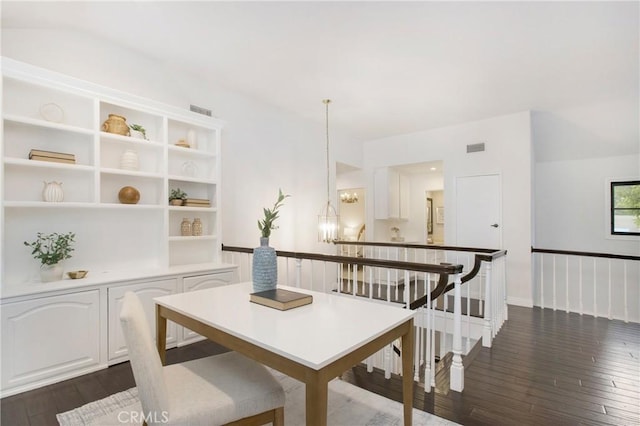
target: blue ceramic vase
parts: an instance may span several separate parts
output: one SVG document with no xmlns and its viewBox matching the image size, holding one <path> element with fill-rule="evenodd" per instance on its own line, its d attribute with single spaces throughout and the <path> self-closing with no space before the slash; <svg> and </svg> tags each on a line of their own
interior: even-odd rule
<svg viewBox="0 0 640 426">
<path fill-rule="evenodd" d="M 264 291 L 266 290 L 275 289 L 277 285 L 277 258 L 275 249 L 268 245 L 270 239 L 262 237 L 260 239 L 260 247 L 256 247 L 253 252 L 253 263 L 252 267 L 253 285 L 254 292 Z"/>
</svg>

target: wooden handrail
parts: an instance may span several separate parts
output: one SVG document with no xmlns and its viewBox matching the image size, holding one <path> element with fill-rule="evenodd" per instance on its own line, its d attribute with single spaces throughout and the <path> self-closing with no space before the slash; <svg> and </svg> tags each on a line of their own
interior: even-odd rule
<svg viewBox="0 0 640 426">
<path fill-rule="evenodd" d="M 449 246 L 429 244 L 426 245 L 422 244 L 408 244 L 400 242 L 364 242 L 354 241 L 336 240 L 332 242 L 336 245 L 346 245 L 369 246 L 394 247 L 406 248 L 423 249 L 444 250 L 451 251 L 485 253 L 493 253 L 500 252 L 502 251 L 497 249 L 479 248 L 467 247 Z"/>
<path fill-rule="evenodd" d="M 547 249 L 543 249 L 531 247 L 531 252 L 536 253 L 544 253 L 553 254 L 568 255 L 588 257 L 594 257 L 611 259 L 630 260 L 640 261 L 640 256 L 626 255 L 621 255 L 606 253 L 589 252 L 573 251 L 561 250 Z"/>
<path fill-rule="evenodd" d="M 443 264 L 439 265 L 399 261 L 375 259 L 353 257 L 314 253 L 284 251 L 276 250 L 276 255 L 282 257 L 311 260 L 325 261 L 335 263 L 342 263 L 366 266 L 379 267 L 393 269 L 400 269 L 421 272 L 443 274 L 447 275 L 461 273 L 464 265 Z M 253 253 L 253 249 L 248 248 L 222 245 L 222 250 L 227 251 L 247 253 Z"/>
</svg>

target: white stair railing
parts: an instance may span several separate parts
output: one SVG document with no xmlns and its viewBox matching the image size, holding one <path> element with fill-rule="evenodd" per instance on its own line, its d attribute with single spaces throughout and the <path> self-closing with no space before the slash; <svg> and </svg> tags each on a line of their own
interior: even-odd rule
<svg viewBox="0 0 640 426">
<path fill-rule="evenodd" d="M 590 315 L 629 322 L 640 322 L 640 256 L 544 249 L 532 248 L 534 271 L 534 305 L 538 307 Z"/>
<path fill-rule="evenodd" d="M 412 308 L 417 310 L 415 322 L 415 359 L 412 374 L 415 381 L 419 383 L 421 372 L 424 372 L 425 392 L 430 392 L 435 383 L 437 351 L 441 359 L 447 352 L 453 352 L 454 361 L 450 370 L 452 391 L 462 391 L 464 384 L 464 369 L 461 360 L 479 339 L 490 342 L 499 329 L 506 316 L 501 317 L 504 283 L 499 281 L 498 275 L 492 272 L 500 269 L 499 265 L 504 262 L 504 252 L 484 254 L 438 250 L 408 251 L 400 255 L 391 248 L 366 247 L 366 250 L 347 250 L 341 248 L 340 253 L 359 253 L 353 258 L 325 255 L 284 252 L 278 252 L 278 284 L 304 288 L 316 291 L 333 292 L 345 297 L 367 298 L 372 302 L 407 306 L 415 304 Z M 399 340 L 363 361 L 370 373 L 375 368 L 383 369 L 386 379 L 393 374 L 402 374 L 401 358 L 395 355 L 401 346 Z M 238 281 L 251 281 L 252 249 L 223 246 L 223 261 L 238 265 Z M 445 294 L 441 295 L 438 303 L 429 296 L 440 284 L 439 291 L 445 291 L 447 284 L 453 291 L 453 313 L 449 308 L 449 297 Z M 465 265 L 432 265 L 426 260 L 463 260 Z M 482 318 L 472 315 L 471 299 L 476 299 Z M 466 298 L 466 309 L 463 314 L 462 303 L 463 293 Z M 365 258 L 374 254 L 382 259 Z M 478 271 L 473 272 L 478 262 Z"/>
</svg>

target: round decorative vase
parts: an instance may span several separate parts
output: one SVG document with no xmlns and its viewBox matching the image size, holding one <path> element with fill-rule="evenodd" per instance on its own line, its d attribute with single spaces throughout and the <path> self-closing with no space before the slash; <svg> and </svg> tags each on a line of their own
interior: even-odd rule
<svg viewBox="0 0 640 426">
<path fill-rule="evenodd" d="M 40 270 L 41 282 L 47 282 L 58 281 L 62 279 L 63 273 L 63 268 L 59 263 L 52 265 L 47 265 L 45 264 L 41 266 Z"/>
<path fill-rule="evenodd" d="M 118 198 L 121 204 L 137 204 L 140 199 L 140 192 L 135 188 L 130 186 L 126 186 L 121 188 L 118 194 Z"/>
<path fill-rule="evenodd" d="M 192 225 L 192 235 L 195 236 L 202 236 L 203 232 L 203 225 L 200 218 L 194 218 Z"/>
<path fill-rule="evenodd" d="M 139 168 L 138 154 L 137 151 L 130 149 L 126 149 L 122 155 L 120 161 L 120 169 L 127 170 L 137 171 Z"/>
<path fill-rule="evenodd" d="M 192 234 L 192 225 L 188 218 L 183 218 L 182 222 L 181 223 L 181 235 L 184 236 L 191 236 Z"/>
<path fill-rule="evenodd" d="M 269 240 L 268 238 L 260 237 L 260 247 L 256 247 L 253 252 L 253 262 L 252 266 L 253 284 L 253 290 L 256 292 L 275 289 L 277 285 L 277 258 L 275 249 L 268 245 Z"/>
<path fill-rule="evenodd" d="M 126 136 L 130 136 L 130 129 L 126 122 L 126 118 L 122 116 L 115 114 L 109 114 L 108 119 L 103 123 L 102 127 L 102 131 L 115 134 Z"/>
<path fill-rule="evenodd" d="M 43 200 L 47 202 L 62 202 L 64 198 L 64 195 L 61 182 L 51 181 L 53 182 L 44 182 L 44 186 L 42 194 Z"/>
</svg>

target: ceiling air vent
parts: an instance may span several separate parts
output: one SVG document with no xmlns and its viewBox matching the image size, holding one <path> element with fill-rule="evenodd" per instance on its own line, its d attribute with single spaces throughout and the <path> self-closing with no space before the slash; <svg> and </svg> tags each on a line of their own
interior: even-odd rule
<svg viewBox="0 0 640 426">
<path fill-rule="evenodd" d="M 469 144 L 466 146 L 467 150 L 467 153 L 480 152 L 485 151 L 485 143 L 478 143 L 474 144 Z"/>
<path fill-rule="evenodd" d="M 193 113 L 194 112 L 205 115 L 211 117 L 212 115 L 212 111 L 208 109 L 206 109 L 192 104 L 190 105 L 190 109 Z"/>
</svg>

